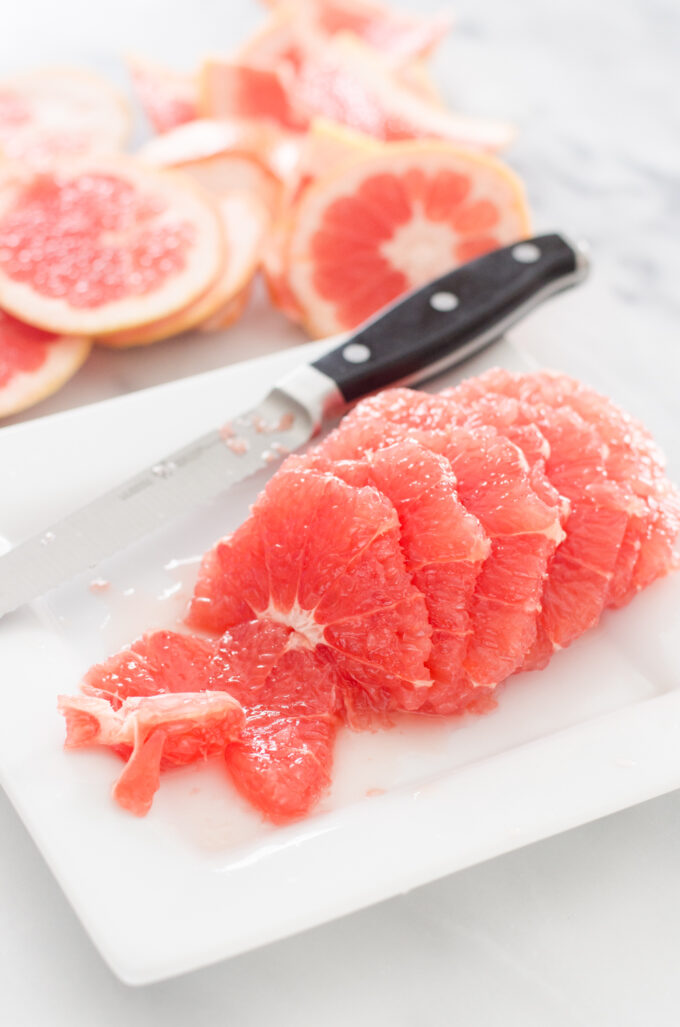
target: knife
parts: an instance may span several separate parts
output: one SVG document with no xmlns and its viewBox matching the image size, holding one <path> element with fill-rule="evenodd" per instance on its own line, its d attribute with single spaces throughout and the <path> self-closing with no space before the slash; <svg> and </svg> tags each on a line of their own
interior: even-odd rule
<svg viewBox="0 0 680 1027">
<path fill-rule="evenodd" d="M 263 467 L 273 467 L 288 453 L 310 440 L 326 419 L 338 414 L 359 397 L 389 385 L 419 383 L 455 365 L 501 336 L 508 328 L 544 300 L 584 279 L 589 266 L 583 247 L 570 244 L 561 234 L 546 234 L 492 252 L 450 272 L 396 302 L 311 364 L 301 365 L 280 380 L 258 406 L 183 447 L 0 557 L 0 617 L 102 561 L 170 520 L 189 512 Z"/>
</svg>

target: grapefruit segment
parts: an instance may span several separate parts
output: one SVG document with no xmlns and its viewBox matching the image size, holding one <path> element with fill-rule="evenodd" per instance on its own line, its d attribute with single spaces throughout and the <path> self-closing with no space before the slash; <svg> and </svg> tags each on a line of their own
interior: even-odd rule
<svg viewBox="0 0 680 1027">
<path fill-rule="evenodd" d="M 62 334 L 97 335 L 147 323 L 172 314 L 201 294 L 215 279 L 222 266 L 224 241 L 219 215 L 209 198 L 178 173 L 153 171 L 127 158 L 93 160 L 44 173 L 8 176 L 0 184 L 0 304 L 16 316 L 38 326 Z"/>
<path fill-rule="evenodd" d="M 9 416 L 31 406 L 55 392 L 72 377 L 85 361 L 91 349 L 90 340 L 81 338 L 58 336 L 26 324 L 0 310 L 0 418 Z"/>
<path fill-rule="evenodd" d="M 124 100 L 106 80 L 92 73 L 75 69 L 55 68 L 30 72 L 0 81 L 0 157 L 38 166 L 49 165 L 54 161 L 119 151 L 125 144 L 130 130 L 130 115 Z"/>
<path fill-rule="evenodd" d="M 85 695 L 106 700 L 114 711 L 118 711 L 127 699 L 167 693 L 198 691 L 206 687 L 215 651 L 214 643 L 210 640 L 169 631 L 157 631 L 143 636 L 125 649 L 91 668 L 84 677 L 81 688 Z"/>
<path fill-rule="evenodd" d="M 299 637 L 283 624 L 264 619 L 238 625 L 226 633 L 220 641 L 216 664 L 218 668 L 210 686 L 227 690 L 239 699 L 246 711 L 246 724 L 239 737 L 226 747 L 225 760 L 231 777 L 239 791 L 270 820 L 280 823 L 306 815 L 329 785 L 342 682 L 331 662 L 313 649 L 299 645 Z"/>
<path fill-rule="evenodd" d="M 224 268 L 214 283 L 198 298 L 179 311 L 149 324 L 98 338 L 96 342 L 107 347 L 122 348 L 149 344 L 200 326 L 207 331 L 223 328 L 239 317 L 247 304 L 251 282 L 259 264 L 265 235 L 269 224 L 268 212 L 261 202 L 246 192 L 235 191 L 218 201 L 225 238 L 228 244 Z"/>
<path fill-rule="evenodd" d="M 525 236 L 529 228 L 529 217 L 520 183 L 506 167 L 494 159 L 435 142 L 385 145 L 379 152 L 362 154 L 330 175 L 322 177 L 304 191 L 296 207 L 286 248 L 287 283 L 312 334 L 329 335 L 354 327 L 406 291 L 420 285 L 476 255 Z"/>
<path fill-rule="evenodd" d="M 156 132 L 165 133 L 198 117 L 198 85 L 194 75 L 181 73 L 145 59 L 130 56 L 127 60 L 128 69 L 139 100 L 149 122 Z"/>
<path fill-rule="evenodd" d="M 275 69 L 256 67 L 246 64 L 214 58 L 206 61 L 201 69 L 200 88 L 201 101 L 200 106 L 203 115 L 210 118 L 229 118 L 261 120 L 272 124 L 288 132 L 304 132 L 309 122 L 309 113 L 292 96 L 285 74 Z"/>
<path fill-rule="evenodd" d="M 228 693 L 215 691 L 156 695 L 126 698 L 117 710 L 106 699 L 84 695 L 77 697 L 60 696 L 58 706 L 66 721 L 66 748 L 102 746 L 114 749 L 127 763 L 113 789 L 113 798 L 124 808 L 138 816 L 146 815 L 159 785 L 161 769 L 184 765 L 222 753 L 228 742 L 239 734 L 244 724 L 244 713 L 239 703 Z"/>
</svg>

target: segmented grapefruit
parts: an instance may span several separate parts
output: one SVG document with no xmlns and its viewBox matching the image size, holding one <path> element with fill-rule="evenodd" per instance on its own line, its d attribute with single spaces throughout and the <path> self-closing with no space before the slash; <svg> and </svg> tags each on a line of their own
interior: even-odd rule
<svg viewBox="0 0 680 1027">
<path fill-rule="evenodd" d="M 339 427 L 320 447 L 336 459 L 379 447 L 406 434 L 447 457 L 457 481 L 457 495 L 464 507 L 478 519 L 491 542 L 491 549 L 479 572 L 469 607 L 469 640 L 461 666 L 470 688 L 492 689 L 521 665 L 536 636 L 541 597 L 548 566 L 563 536 L 559 507 L 547 503 L 534 488 L 525 457 L 518 447 L 491 428 L 470 430 L 456 426 L 456 407 L 444 398 L 396 388 L 360 402 Z M 458 682 L 451 682 L 451 690 L 434 691 L 429 702 L 456 703 Z"/>
<path fill-rule="evenodd" d="M 40 166 L 58 159 L 71 159 L 97 154 L 115 152 L 123 148 L 127 140 L 130 127 L 130 116 L 124 100 L 107 81 L 92 73 L 78 69 L 56 68 L 30 72 L 0 81 L 0 157 Z"/>
<path fill-rule="evenodd" d="M 85 361 L 91 349 L 90 341 L 82 338 L 58 336 L 26 324 L 0 310 L 0 418 L 16 413 L 31 406 L 55 392 L 72 377 Z"/>
<path fill-rule="evenodd" d="M 254 506 L 250 519 L 207 555 L 199 576 L 188 617 L 191 626 L 222 632 L 243 621 L 259 617 L 277 620 L 296 631 L 301 646 L 315 648 L 332 662 L 339 673 L 365 692 L 376 709 L 413 709 L 420 706 L 432 680 L 425 664 L 429 656 L 431 631 L 423 598 L 413 584 L 405 567 L 399 539 L 399 521 L 393 505 L 374 488 L 354 488 L 332 475 L 317 472 L 290 458 L 285 467 L 276 474 Z"/>
<path fill-rule="evenodd" d="M 106 699 L 89 696 L 59 697 L 58 707 L 66 720 L 66 748 L 100 746 L 109 747 L 126 760 L 125 768 L 114 785 L 112 795 L 120 806 L 139 816 L 147 814 L 160 782 L 160 771 L 222 754 L 227 744 L 241 732 L 245 719 L 241 705 L 228 693 L 215 691 L 188 692 L 126 698 L 116 710 Z"/>
<path fill-rule="evenodd" d="M 198 118 L 198 84 L 195 75 L 179 72 L 156 63 L 131 55 L 127 60 L 129 72 L 140 103 L 152 127 L 159 133 L 163 133 Z"/>
<path fill-rule="evenodd" d="M 312 334 L 322 336 L 353 328 L 400 295 L 477 256 L 528 235 L 529 216 L 521 183 L 506 166 L 494 159 L 435 142 L 385 145 L 377 154 L 362 154 L 330 175 L 322 177 L 303 192 L 291 218 L 292 224 L 285 252 L 288 268 L 286 283 L 302 313 L 305 324 Z"/>
<path fill-rule="evenodd" d="M 265 235 L 269 226 L 269 215 L 262 203 L 247 192 L 234 191 L 218 201 L 227 247 L 224 266 L 216 281 L 199 297 L 177 312 L 143 326 L 99 337 L 97 343 L 116 349 L 149 344 L 201 326 L 207 331 L 225 328 L 239 317 L 246 305 L 252 280 L 260 261 Z"/>
<path fill-rule="evenodd" d="M 637 507 L 628 485 L 612 480 L 607 473 L 606 461 L 607 449 L 598 431 L 573 409 L 563 406 L 555 407 L 517 402 L 515 416 L 519 423 L 536 424 L 550 444 L 550 455 L 546 463 L 546 473 L 559 492 L 569 500 L 570 508 L 565 525 L 566 537 L 555 553 L 543 593 L 536 641 L 523 666 L 524 670 L 545 666 L 555 648 L 564 648 L 597 623 L 606 604 L 611 581 L 629 519 Z M 495 370 L 445 393 L 462 406 L 479 394 L 512 391 L 517 383 L 505 372 Z"/>
<path fill-rule="evenodd" d="M 327 445 L 309 453 L 309 461 L 356 486 L 372 485 L 388 498 L 397 511 L 406 566 L 416 587 L 424 597 L 432 630 L 432 646 L 428 664 L 433 680 L 427 703 L 428 707 L 447 714 L 488 708 L 489 700 L 485 690 L 471 686 L 463 666 L 472 628 L 470 609 L 478 576 L 490 553 L 491 543 L 479 520 L 465 508 L 458 497 L 457 482 L 449 461 L 410 437 L 377 450 L 370 448 L 374 442 L 380 447 L 386 436 L 375 437 L 370 430 L 359 430 L 358 435 L 350 431 L 351 440 L 338 432 Z M 345 452 L 349 440 L 349 451 L 356 450 L 358 442 L 365 454 L 361 459 L 336 459 L 328 455 L 332 450 Z"/>
<path fill-rule="evenodd" d="M 297 103 L 291 91 L 291 84 L 284 70 L 280 71 L 275 68 L 260 68 L 229 60 L 214 58 L 204 62 L 200 75 L 200 110 L 206 118 L 231 118 L 264 121 L 288 132 L 304 132 L 309 124 L 309 112 Z"/>
<path fill-rule="evenodd" d="M 207 289 L 222 269 L 224 240 L 218 212 L 209 197 L 178 173 L 155 171 L 129 159 L 111 158 L 85 161 L 43 173 L 8 176 L 0 182 L 0 305 L 27 322 L 61 334 L 98 335 L 148 323 L 181 309 Z"/>
</svg>

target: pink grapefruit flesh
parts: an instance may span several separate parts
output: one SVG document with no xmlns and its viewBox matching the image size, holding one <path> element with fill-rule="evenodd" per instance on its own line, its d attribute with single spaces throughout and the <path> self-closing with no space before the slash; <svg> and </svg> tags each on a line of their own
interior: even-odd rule
<svg viewBox="0 0 680 1027">
<path fill-rule="evenodd" d="M 25 321 L 62 334 L 96 335 L 144 324 L 172 314 L 198 296 L 214 281 L 223 263 L 223 233 L 218 213 L 209 198 L 180 175 L 148 169 L 126 158 L 91 161 L 43 174 L 9 176 L 0 183 L 0 305 Z"/>
</svg>

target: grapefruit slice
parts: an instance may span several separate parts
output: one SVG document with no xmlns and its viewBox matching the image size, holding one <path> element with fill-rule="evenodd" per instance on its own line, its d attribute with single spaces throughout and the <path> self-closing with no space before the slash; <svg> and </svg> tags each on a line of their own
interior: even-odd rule
<svg viewBox="0 0 680 1027">
<path fill-rule="evenodd" d="M 224 689 L 238 698 L 246 711 L 246 724 L 239 736 L 226 746 L 225 759 L 230 775 L 238 790 L 271 821 L 282 823 L 306 815 L 330 785 L 334 739 L 339 721 L 337 711 L 341 703 L 342 683 L 331 662 L 315 649 L 300 646 L 295 632 L 281 623 L 265 619 L 239 625 L 227 632 L 220 641 L 215 666 L 211 687 Z"/>
<path fill-rule="evenodd" d="M 269 225 L 269 215 L 262 203 L 247 192 L 235 191 L 230 195 L 226 195 L 218 202 L 228 247 L 224 268 L 217 280 L 199 297 L 177 312 L 143 326 L 99 337 L 97 343 L 112 348 L 124 348 L 149 344 L 190 330 L 200 325 L 206 332 L 225 328 L 239 317 L 247 305 L 252 280 L 259 264 L 265 236 Z"/>
<path fill-rule="evenodd" d="M 180 310 L 209 287 L 223 266 L 224 242 L 219 214 L 209 198 L 180 174 L 154 171 L 127 158 L 106 158 L 70 165 L 49 172 L 6 177 L 0 184 L 0 305 L 18 317 L 49 331 L 77 335 L 98 335 L 154 321 Z"/>
<path fill-rule="evenodd" d="M 117 710 L 106 699 L 89 696 L 59 696 L 58 707 L 66 720 L 66 748 L 102 746 L 114 749 L 126 762 L 125 768 L 114 785 L 112 796 L 121 807 L 138 816 L 144 816 L 149 810 L 159 785 L 161 769 L 184 765 L 221 754 L 229 741 L 238 735 L 244 724 L 244 713 L 239 703 L 229 693 L 216 691 L 189 692 L 126 698 Z"/>
<path fill-rule="evenodd" d="M 127 60 L 128 69 L 136 92 L 141 105 L 151 126 L 160 134 L 198 118 L 198 84 L 195 76 L 176 71 L 156 63 L 131 55 Z"/>
<path fill-rule="evenodd" d="M 413 709 L 420 706 L 432 680 L 427 669 L 431 633 L 423 597 L 413 585 L 405 567 L 399 539 L 399 520 L 392 504 L 373 488 L 353 488 L 335 477 L 303 466 L 305 461 L 290 457 L 256 502 L 249 520 L 205 557 L 187 619 L 193 627 L 221 632 L 243 621 L 260 618 L 277 620 L 294 630 L 300 647 L 314 648 L 330 660 L 338 672 L 366 694 L 375 709 Z"/>
<path fill-rule="evenodd" d="M 456 406 L 441 396 L 432 396 L 403 389 L 392 389 L 360 402 L 323 446 L 337 458 L 344 441 L 355 456 L 358 449 L 374 448 L 392 438 L 415 433 L 417 440 L 447 457 L 457 481 L 457 494 L 464 507 L 479 520 L 491 542 L 491 550 L 477 578 L 469 610 L 470 635 L 462 666 L 471 687 L 491 689 L 519 667 L 536 637 L 538 612 L 547 568 L 563 535 L 558 507 L 547 504 L 534 489 L 526 460 L 520 449 L 491 428 L 470 430 L 455 426 Z M 441 702 L 455 701 L 451 695 L 443 695 Z"/>
<path fill-rule="evenodd" d="M 489 705 L 485 690 L 471 687 L 462 668 L 472 628 L 469 611 L 479 573 L 490 552 L 491 544 L 478 519 L 467 511 L 458 498 L 456 478 L 447 459 L 432 452 L 414 439 L 407 438 L 384 448 L 369 448 L 362 459 L 337 459 L 324 455 L 324 447 L 310 453 L 309 458 L 314 466 L 328 470 L 354 486 L 372 485 L 391 501 L 399 515 L 402 547 L 407 568 L 416 587 L 424 597 L 432 630 L 432 646 L 428 664 L 434 683 L 426 701 L 430 708 L 435 700 L 438 713 L 457 714 L 473 708 L 480 712 Z M 385 437 L 360 428 L 358 437 L 353 433 L 348 451 L 356 450 L 357 442 L 365 450 L 375 442 L 379 447 Z M 326 452 L 349 441 L 340 432 Z"/>
<path fill-rule="evenodd" d="M 36 71 L 0 80 L 0 157 L 34 165 L 48 164 L 57 159 L 69 159 L 118 151 L 124 147 L 130 131 L 130 115 L 124 100 L 106 80 L 86 71 L 66 68 L 55 68 Z"/>
<path fill-rule="evenodd" d="M 55 392 L 72 377 L 85 361 L 91 349 L 90 341 L 82 338 L 57 336 L 19 321 L 10 315 L 0 311 L 0 419 L 30 407 Z"/>
<path fill-rule="evenodd" d="M 511 171 L 495 159 L 436 142 L 385 145 L 379 152 L 362 154 L 305 189 L 294 211 L 293 222 L 285 251 L 288 267 L 286 282 L 312 335 L 324 336 L 351 329 L 405 292 L 483 253 L 528 235 L 529 216 L 521 184 Z"/>
<path fill-rule="evenodd" d="M 178 169 L 189 175 L 205 189 L 222 196 L 236 189 L 247 191 L 262 201 L 272 213 L 279 207 L 282 185 L 267 162 L 274 160 L 273 151 L 281 140 L 262 126 L 211 119 L 200 119 L 188 123 L 152 139 L 137 152 L 138 158 L 153 166 Z"/>
</svg>

